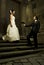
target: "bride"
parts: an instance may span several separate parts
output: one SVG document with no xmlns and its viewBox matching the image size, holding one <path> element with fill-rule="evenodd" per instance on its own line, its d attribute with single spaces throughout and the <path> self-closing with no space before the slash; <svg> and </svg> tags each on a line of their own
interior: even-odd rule
<svg viewBox="0 0 44 65">
<path fill-rule="evenodd" d="M 14 17 L 15 11 L 10 10 L 10 22 L 7 28 L 7 32 L 6 35 L 5 35 L 1 38 L 5 41 L 8 41 L 13 42 L 11 41 L 16 41 L 20 40 L 20 37 L 18 29 L 15 23 L 15 15 Z"/>
</svg>

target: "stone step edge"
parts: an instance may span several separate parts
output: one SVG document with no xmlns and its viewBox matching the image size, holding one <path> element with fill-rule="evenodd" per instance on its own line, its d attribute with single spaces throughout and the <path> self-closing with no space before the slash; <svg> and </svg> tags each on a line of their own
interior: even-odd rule
<svg viewBox="0 0 44 65">
<path fill-rule="evenodd" d="M 26 58 L 28 57 L 26 56 L 30 57 L 29 56 L 34 54 L 35 56 L 37 53 L 33 53 L 31 54 L 27 55 L 29 54 L 23 56 L 15 57 L 3 59 L 0 59 L 0 63 L 4 63 L 13 61 L 17 59 Z M 44 51 L 44 49 L 40 49 L 38 52 L 38 53 L 43 51 Z M 35 49 L 35 51 L 36 51 L 36 50 Z"/>
</svg>

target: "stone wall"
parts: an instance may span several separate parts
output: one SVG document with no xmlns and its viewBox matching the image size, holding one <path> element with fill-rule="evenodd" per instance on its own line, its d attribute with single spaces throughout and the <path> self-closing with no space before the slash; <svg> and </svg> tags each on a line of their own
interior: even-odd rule
<svg viewBox="0 0 44 65">
<path fill-rule="evenodd" d="M 40 33 L 38 35 L 38 42 L 44 43 L 44 0 L 36 0 L 36 9 L 35 7 L 34 11 L 39 18 L 40 22 Z"/>
<path fill-rule="evenodd" d="M 32 1 L 26 5 L 22 5 L 21 8 L 21 21 L 27 24 L 30 24 L 32 21 L 33 16 L 36 15 L 37 15 L 40 21 L 40 33 L 38 35 L 38 42 L 43 43 L 44 43 L 44 0 L 34 0 Z M 23 36 L 25 36 L 29 33 L 27 32 L 30 32 L 30 28 L 29 27 L 25 28 L 22 24 L 22 30 Z"/>
<path fill-rule="evenodd" d="M 28 25 L 29 24 L 32 22 L 32 18 L 33 16 L 31 3 L 27 4 L 28 5 L 24 4 L 21 4 L 21 16 L 22 28 L 22 35 L 25 36 L 27 35 L 30 30 L 30 28 L 28 27 L 24 27 L 23 25 L 24 23 Z"/>
</svg>

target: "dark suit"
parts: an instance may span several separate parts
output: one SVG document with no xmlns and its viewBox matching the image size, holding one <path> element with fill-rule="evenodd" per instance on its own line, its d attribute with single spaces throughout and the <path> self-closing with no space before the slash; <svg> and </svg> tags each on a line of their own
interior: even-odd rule
<svg viewBox="0 0 44 65">
<path fill-rule="evenodd" d="M 39 32 L 40 26 L 40 22 L 38 21 L 35 22 L 35 20 L 31 25 L 27 25 L 32 27 L 31 31 L 27 36 L 28 44 L 31 45 L 32 45 L 30 39 L 32 36 L 33 36 L 35 48 L 39 47 L 38 46 L 37 37 L 37 33 Z M 27 27 L 27 26 L 26 25 L 26 27 Z"/>
</svg>

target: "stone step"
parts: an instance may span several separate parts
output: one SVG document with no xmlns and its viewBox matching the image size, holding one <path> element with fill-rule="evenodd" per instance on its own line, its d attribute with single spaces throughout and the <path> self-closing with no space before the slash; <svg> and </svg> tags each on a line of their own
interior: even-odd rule
<svg viewBox="0 0 44 65">
<path fill-rule="evenodd" d="M 19 42 L 19 43 L 23 43 L 27 42 L 27 39 L 26 38 L 22 38 Z M 17 43 L 17 41 L 13 42 L 4 41 L 0 39 L 0 43 Z"/>
<path fill-rule="evenodd" d="M 20 51 L 22 50 L 18 51 L 14 51 L 6 52 L 1 52 L 0 55 L 0 59 L 10 58 L 15 57 L 22 56 L 30 54 L 40 52 L 38 51 L 42 51 L 42 49 L 40 50 L 34 50 L 30 49 L 32 50 L 24 50 Z M 44 50 L 44 49 L 43 48 L 43 50 Z"/>
<path fill-rule="evenodd" d="M 0 52 L 4 52 L 15 51 L 26 50 L 32 49 L 34 46 L 30 47 L 31 46 L 15 46 L 13 47 L 2 47 L 0 48 Z"/>
<path fill-rule="evenodd" d="M 28 50 L 34 48 L 34 44 L 33 46 L 19 46 L 7 47 L 0 47 L 0 52 L 6 52 L 7 50 L 7 52 L 11 51 L 15 51 L 24 50 Z M 44 45 L 38 45 L 38 48 L 44 48 Z"/>
<path fill-rule="evenodd" d="M 28 55 L 29 52 L 27 53 L 27 50 L 32 50 L 34 47 L 34 46 L 31 47 L 24 44 L 27 44 L 27 43 L 16 43 L 19 44 L 18 46 L 17 45 L 15 46 L 14 42 L 13 44 L 12 43 L 1 43 L 0 45 L 6 45 L 4 47 L 0 47 L 0 58 L 4 59 L 3 58 L 9 58 L 9 57 L 13 57 L 15 55 L 15 57 L 16 57 L 20 55 L 22 56 L 22 55 L 25 55 L 25 53 Z M 41 44 L 38 45 L 39 48 L 39 50 L 40 48 L 44 48 L 44 45 Z M 23 44 L 22 46 L 21 44 Z M 12 47 L 11 45 L 13 45 Z M 8 45 L 8 48 L 7 45 Z M 20 53 L 20 52 L 22 52 Z M 16 55 L 18 55 L 16 56 Z M 25 46 L 24 45 L 25 45 Z M 25 51 L 25 52 L 24 52 Z M 30 52 L 31 53 L 31 52 Z M 33 53 L 33 52 L 32 52 Z M 34 53 L 35 53 L 35 52 Z"/>
<path fill-rule="evenodd" d="M 12 60 L 18 59 L 22 57 L 22 58 L 27 56 L 28 55 L 34 54 L 44 51 L 44 48 L 40 49 L 41 48 L 33 50 L 28 50 L 24 51 L 26 50 L 22 51 L 12 52 L 10 52 L 6 53 L 8 52 L 4 53 L 6 52 L 0 54 L 1 55 L 0 58 L 0 63 L 5 63 L 9 61 L 14 61 Z M 17 53 L 17 54 L 16 55 L 16 53 Z"/>
<path fill-rule="evenodd" d="M 0 47 L 10 47 L 21 46 L 27 46 L 27 42 L 23 43 L 0 43 Z M 44 45 L 44 43 L 38 43 L 38 45 Z M 34 45 L 33 41 L 32 44 L 33 45 Z"/>
<path fill-rule="evenodd" d="M 44 50 L 44 44 L 38 44 L 38 49 L 33 50 L 34 46 L 35 45 L 31 46 L 27 46 L 27 43 L 15 43 L 17 44 L 13 43 L 0 43 L 0 60 L 2 60 L 4 61 L 2 62 L 6 62 L 5 58 L 6 59 L 10 58 L 9 59 L 11 58 L 12 61 L 12 58 L 19 57 L 27 55 L 36 53 L 41 51 Z M 0 61 L 1 64 L 2 61 Z"/>
</svg>

